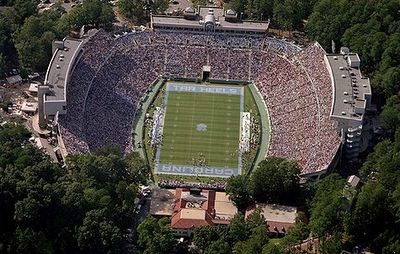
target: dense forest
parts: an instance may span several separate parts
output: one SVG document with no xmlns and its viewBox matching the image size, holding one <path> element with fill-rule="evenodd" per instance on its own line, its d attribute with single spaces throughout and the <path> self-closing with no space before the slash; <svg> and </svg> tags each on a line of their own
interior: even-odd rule
<svg viewBox="0 0 400 254">
<path fill-rule="evenodd" d="M 131 153 L 122 159 L 119 153 L 111 148 L 104 148 L 92 154 L 69 157 L 64 169 L 53 162 L 39 150 L 31 145 L 28 141 L 30 134 L 23 125 L 5 125 L 0 132 L 0 253 L 120 253 L 126 241 L 126 229 L 131 226 L 139 184 L 146 184 L 150 173 L 148 167 L 137 153 Z"/>
<path fill-rule="evenodd" d="M 377 137 L 375 146 L 360 165 L 354 166 L 362 180 L 362 186 L 350 201 L 342 196 L 346 172 L 340 169 L 314 183 L 300 186 L 297 178 L 293 177 L 288 185 L 265 188 L 271 179 L 295 175 L 297 166 L 285 161 L 265 161 L 249 179 L 240 176 L 229 180 L 227 191 L 241 209 L 254 200 L 287 203 L 303 202 L 309 223 L 299 222 L 289 234 L 279 241 L 272 241 L 265 237 L 258 225 L 247 221 L 239 214 L 231 226 L 222 229 L 210 227 L 197 230 L 193 238 L 198 248 L 193 253 L 290 253 L 290 246 L 312 235 L 321 238 L 322 253 L 340 253 L 342 249 L 353 250 L 356 246 L 385 254 L 400 253 L 400 24 L 400 2 L 396 0 L 232 0 L 226 4 L 239 12 L 244 19 L 271 20 L 273 28 L 304 32 L 309 39 L 317 41 L 330 53 L 334 42 L 336 52 L 340 46 L 347 46 L 361 56 L 363 73 L 370 77 L 384 135 Z M 50 162 L 48 158 L 28 143 L 29 133 L 21 126 L 7 125 L 0 132 L 0 252 L 19 253 L 94 253 L 119 252 L 123 241 L 123 235 L 133 209 L 133 201 L 137 194 L 136 188 L 149 174 L 147 166 L 134 153 L 123 159 L 109 148 L 94 154 L 70 157 L 65 169 Z M 74 29 L 86 24 L 108 28 L 115 19 L 111 5 L 105 1 L 87 0 L 66 15 L 61 6 L 40 14 L 36 10 L 37 0 L 2 0 L 0 4 L 0 75 L 4 76 L 13 68 L 19 68 L 24 74 L 34 71 L 44 71 L 51 56 L 51 41 L 56 38 L 60 39 Z M 171 238 L 171 232 L 166 226 L 168 222 L 155 220 L 149 216 L 139 227 L 139 244 L 144 253 L 185 253 Z M 119 7 L 128 18 L 141 19 L 144 3 L 137 0 L 123 0 Z M 148 232 L 154 232 L 154 239 L 145 237 Z M 301 193 L 299 198 L 291 200 L 293 193 Z M 162 5 L 153 8 L 166 8 Z"/>
<path fill-rule="evenodd" d="M 78 29 L 83 25 L 89 25 L 106 27 L 111 25 L 115 18 L 111 5 L 98 0 L 87 0 L 81 5 L 74 8 L 67 14 L 59 2 L 50 10 L 45 11 L 39 14 L 37 8 L 39 0 L 6 0 L 1 2 L 0 11 L 0 77 L 4 77 L 12 68 L 20 69 L 24 77 L 30 72 L 35 71 L 41 72 L 45 71 L 51 58 L 51 44 L 54 39 L 61 39 L 67 35 L 71 30 Z"/>
</svg>

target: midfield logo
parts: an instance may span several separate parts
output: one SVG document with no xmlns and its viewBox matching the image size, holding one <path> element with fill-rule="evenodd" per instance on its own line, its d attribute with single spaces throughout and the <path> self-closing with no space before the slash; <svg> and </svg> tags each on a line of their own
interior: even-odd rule
<svg viewBox="0 0 400 254">
<path fill-rule="evenodd" d="M 197 125 L 196 128 L 197 131 L 203 132 L 207 131 L 207 125 L 203 123 L 201 123 Z"/>
</svg>

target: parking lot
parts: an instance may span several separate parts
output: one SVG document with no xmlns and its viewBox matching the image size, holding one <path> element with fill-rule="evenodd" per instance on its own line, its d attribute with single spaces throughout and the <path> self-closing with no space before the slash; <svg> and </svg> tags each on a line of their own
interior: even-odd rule
<svg viewBox="0 0 400 254">
<path fill-rule="evenodd" d="M 57 1 L 55 0 L 41 0 L 37 7 L 38 7 L 39 13 L 41 13 L 54 7 Z M 78 0 L 71 1 L 73 0 L 65 0 L 61 2 L 61 5 L 67 13 L 71 10 L 76 6 L 82 3 Z"/>
<path fill-rule="evenodd" d="M 169 7 L 166 11 L 166 13 L 171 15 L 172 14 L 181 11 L 185 10 L 186 8 L 191 6 L 192 4 L 193 3 L 189 0 L 173 0 L 172 2 L 171 0 Z"/>
</svg>

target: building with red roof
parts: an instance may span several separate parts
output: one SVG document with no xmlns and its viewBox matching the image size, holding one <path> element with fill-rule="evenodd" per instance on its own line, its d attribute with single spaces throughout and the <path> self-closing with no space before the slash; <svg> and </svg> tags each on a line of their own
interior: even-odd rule
<svg viewBox="0 0 400 254">
<path fill-rule="evenodd" d="M 183 188 L 177 188 L 175 191 L 175 200 L 169 199 L 170 203 L 167 207 L 173 207 L 172 211 L 167 214 L 164 208 L 159 211 L 156 209 L 160 207 L 157 201 L 152 202 L 150 210 L 152 215 L 157 216 L 171 215 L 171 228 L 178 236 L 191 236 L 193 229 L 198 227 L 221 224 L 227 225 L 237 212 L 237 208 L 229 198 L 225 192 L 217 192 L 213 190 L 187 189 Z M 166 200 L 164 197 L 162 200 Z"/>
<path fill-rule="evenodd" d="M 265 218 L 268 232 L 272 235 L 279 235 L 286 234 L 289 229 L 293 227 L 296 221 L 297 215 L 297 209 L 296 207 L 273 204 L 258 203 L 254 206 L 250 207 L 246 210 L 245 216 L 246 220 L 248 216 L 256 210 L 260 210 L 261 215 Z"/>
</svg>

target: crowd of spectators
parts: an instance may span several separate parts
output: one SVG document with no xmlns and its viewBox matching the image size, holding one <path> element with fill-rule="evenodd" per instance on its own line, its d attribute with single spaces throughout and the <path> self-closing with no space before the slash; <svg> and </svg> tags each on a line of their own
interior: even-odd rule
<svg viewBox="0 0 400 254">
<path fill-rule="evenodd" d="M 241 128 L 241 132 L 239 146 L 239 150 L 242 154 L 249 151 L 250 150 L 251 130 L 251 118 L 250 113 L 246 112 L 244 113 L 243 113 L 241 117 L 242 117 L 241 124 L 242 124 Z"/>
<path fill-rule="evenodd" d="M 190 188 L 205 189 L 209 189 L 219 191 L 224 191 L 227 183 L 223 182 L 205 183 L 200 183 L 186 182 L 179 180 L 167 180 L 163 179 L 158 182 L 158 186 L 162 188 Z"/>
<path fill-rule="evenodd" d="M 164 109 L 160 107 L 156 107 L 155 112 L 154 110 L 153 118 L 151 122 L 151 130 L 153 130 L 149 133 L 152 147 L 156 148 L 157 147 L 160 145 L 161 145 L 162 139 L 162 128 L 164 116 Z"/>
<path fill-rule="evenodd" d="M 76 66 L 75 66 L 66 89 L 67 105 L 68 114 L 59 116 L 59 129 L 66 148 L 67 153 L 83 153 L 89 151 L 89 148 L 85 140 L 83 127 L 84 117 L 84 104 L 89 88 L 91 81 L 95 75 L 97 70 L 112 49 L 114 41 L 109 35 L 109 34 L 103 31 L 99 31 L 98 33 L 94 34 L 84 46 L 84 54 L 79 55 Z"/>
<path fill-rule="evenodd" d="M 251 133 L 250 140 L 250 145 L 251 149 L 257 149 L 258 145 L 260 141 L 260 136 L 261 132 L 259 120 L 252 115 L 251 114 L 250 127 L 250 135 Z"/>
<path fill-rule="evenodd" d="M 291 53 L 284 56 L 275 55 L 271 63 L 256 79 L 259 89 L 267 104 L 270 116 L 271 126 L 271 137 L 268 155 L 273 156 L 284 157 L 299 162 L 303 174 L 316 172 L 327 167 L 332 160 L 340 142 L 338 134 L 332 121 L 329 120 L 329 110 L 331 103 L 332 90 L 328 71 L 324 63 L 324 51 L 319 45 L 314 44 L 296 53 Z"/>
<path fill-rule="evenodd" d="M 279 156 L 298 161 L 306 173 L 318 171 L 329 164 L 338 147 L 339 139 L 329 115 L 332 93 L 329 75 L 324 63 L 324 50 L 318 45 L 312 45 L 302 50 L 292 43 L 268 37 L 250 37 L 235 35 L 150 32 L 139 32 L 115 39 L 112 35 L 100 30 L 85 43 L 82 54 L 78 59 L 67 87 L 67 114 L 59 118 L 59 129 L 68 153 L 80 153 L 89 151 L 108 144 L 117 145 L 124 153 L 133 149 L 132 138 L 133 120 L 143 98 L 153 82 L 160 76 L 169 77 L 201 78 L 202 66 L 211 65 L 211 78 L 229 80 L 253 80 L 257 86 L 268 107 L 271 125 L 271 137 L 268 156 Z"/>
</svg>

